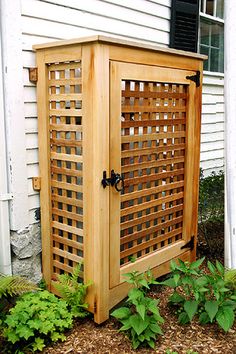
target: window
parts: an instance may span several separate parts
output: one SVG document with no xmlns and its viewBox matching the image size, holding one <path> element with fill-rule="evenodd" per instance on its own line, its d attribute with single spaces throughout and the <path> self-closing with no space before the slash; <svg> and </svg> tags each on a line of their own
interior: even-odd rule
<svg viewBox="0 0 236 354">
<path fill-rule="evenodd" d="M 224 23 L 223 19 L 224 13 L 224 0 L 201 0 L 200 15 L 200 32 L 199 45 L 200 53 L 208 55 L 208 60 L 204 62 L 204 70 L 215 72 L 222 72 L 223 74 L 224 68 Z"/>
</svg>

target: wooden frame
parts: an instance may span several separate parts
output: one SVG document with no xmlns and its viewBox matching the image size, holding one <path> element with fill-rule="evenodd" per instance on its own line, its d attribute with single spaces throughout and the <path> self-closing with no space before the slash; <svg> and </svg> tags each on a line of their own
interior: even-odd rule
<svg viewBox="0 0 236 354">
<path fill-rule="evenodd" d="M 156 277 L 168 272 L 170 259 L 180 258 L 184 260 L 195 260 L 196 250 L 198 187 L 200 140 L 201 87 L 197 87 L 187 76 L 194 76 L 198 70 L 202 74 L 202 61 L 205 56 L 98 36 L 88 38 L 59 42 L 35 46 L 37 58 L 38 74 L 37 92 L 39 128 L 39 151 L 41 186 L 40 190 L 43 255 L 43 274 L 49 288 L 54 292 L 51 281 L 62 272 L 71 272 L 76 263 L 83 259 L 84 266 L 80 276 L 85 282 L 93 280 L 88 292 L 87 301 L 97 323 L 101 323 L 108 318 L 110 309 L 125 297 L 129 288 L 121 275 L 132 270 L 145 271 L 149 266 Z M 143 141 L 147 139 L 143 168 L 149 168 L 148 150 L 154 150 L 155 140 L 169 142 L 179 139 L 175 161 L 181 172 L 160 172 L 157 176 L 160 180 L 166 176 L 168 183 L 175 181 L 173 185 L 162 186 L 154 181 L 153 175 L 150 183 L 151 189 L 138 190 L 136 186 L 132 195 L 146 197 L 153 189 L 153 204 L 164 193 L 165 199 L 176 218 L 177 225 L 182 225 L 181 237 L 174 243 L 158 249 L 152 246 L 145 255 L 145 240 L 139 247 L 136 240 L 132 247 L 143 250 L 140 257 L 134 263 L 130 263 L 127 257 L 124 266 L 120 266 L 120 215 L 121 200 L 129 200 L 126 195 L 121 196 L 113 187 L 103 188 L 101 181 L 105 170 L 108 176 L 111 169 L 120 172 L 128 168 L 121 165 L 122 156 L 129 160 L 134 152 L 128 150 L 121 154 L 121 143 L 136 145 L 137 135 L 122 137 L 121 132 L 122 81 L 133 81 L 136 89 L 139 81 L 144 88 L 158 86 L 154 91 L 141 99 L 149 108 L 134 114 L 138 126 L 145 124 L 139 120 L 157 114 L 159 103 L 150 108 L 154 99 L 162 101 L 161 128 L 151 128 L 152 133 L 149 138 L 147 128 L 136 128 L 136 133 L 141 129 L 145 132 L 138 140 Z M 183 131 L 171 127 L 170 118 L 168 122 L 169 126 L 165 128 L 164 115 L 171 117 L 176 107 L 166 108 L 167 101 L 175 100 L 172 96 L 186 100 L 184 108 L 178 108 L 188 118 L 182 127 Z M 173 223 L 169 217 L 169 210 L 160 211 L 161 205 L 148 217 L 155 229 L 155 211 L 165 218 L 167 227 Z M 169 155 L 170 167 L 173 146 L 166 152 L 166 143 L 158 148 L 164 158 Z M 124 225 L 132 225 L 137 232 L 138 213 L 133 221 L 125 218 Z M 187 244 L 193 234 L 195 238 L 193 250 L 181 247 Z M 184 201 L 184 207 L 169 201 L 181 197 Z M 172 189 L 181 191 L 176 198 L 172 196 Z M 176 126 L 186 118 L 173 121 Z M 178 174 L 185 176 L 181 180 L 174 176 Z M 143 213 L 139 222 L 146 222 Z M 138 99 L 134 97 L 129 101 L 138 103 Z M 155 241 L 152 235 L 150 244 L 154 245 Z M 149 231 L 145 225 L 143 234 Z M 185 156 L 178 153 L 185 150 Z M 152 148 L 148 149 L 149 140 Z M 157 162 L 152 161 L 150 167 Z M 139 97 L 144 93 L 140 90 Z"/>
</svg>

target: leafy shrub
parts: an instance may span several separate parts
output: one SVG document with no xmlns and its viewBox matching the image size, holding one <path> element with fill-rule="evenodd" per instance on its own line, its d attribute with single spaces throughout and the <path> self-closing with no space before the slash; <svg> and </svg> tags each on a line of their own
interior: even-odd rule
<svg viewBox="0 0 236 354">
<path fill-rule="evenodd" d="M 16 303 L 15 307 L 10 310 L 10 314 L 6 316 L 6 320 L 4 322 L 5 327 L 3 333 L 7 340 L 13 344 L 17 343 L 17 348 L 21 347 L 29 349 L 34 352 L 38 350 L 41 351 L 49 340 L 54 342 L 58 340 L 65 340 L 64 330 L 70 328 L 72 325 L 72 314 L 68 311 L 67 304 L 64 300 L 59 299 L 54 295 L 45 290 L 45 291 L 24 294 Z"/>
<path fill-rule="evenodd" d="M 211 323 L 216 321 L 220 327 L 227 331 L 231 328 L 234 322 L 236 305 L 236 296 L 227 285 L 224 278 L 225 272 L 223 265 L 220 262 L 216 261 L 216 267 L 209 260 L 207 264 L 209 273 L 205 274 L 204 275 L 200 267 L 204 260 L 203 258 L 191 263 L 178 260 L 179 264 L 171 260 L 171 266 L 172 274 L 170 278 L 161 283 L 174 288 L 174 292 L 169 298 L 169 304 L 177 307 L 178 319 L 179 323 L 184 324 L 191 322 L 195 315 L 198 316 L 199 322 L 202 324 Z"/>
<path fill-rule="evenodd" d="M 225 280 L 228 287 L 232 290 L 236 292 L 236 269 L 228 269 L 230 270 L 226 270 L 225 275 Z"/>
<path fill-rule="evenodd" d="M 73 316 L 82 318 L 88 315 L 88 312 L 85 312 L 89 305 L 85 301 L 86 294 L 87 292 L 87 288 L 92 284 L 90 282 L 86 284 L 78 282 L 79 277 L 81 269 L 82 263 L 79 263 L 74 269 L 72 274 L 64 274 L 58 275 L 58 282 L 53 282 L 53 286 L 57 289 L 60 295 L 67 303 Z"/>
<path fill-rule="evenodd" d="M 212 172 L 210 176 L 204 177 L 201 169 L 200 173 L 199 196 L 199 220 L 201 224 L 208 222 L 224 221 L 224 174 L 222 170 L 218 173 Z"/>
<path fill-rule="evenodd" d="M 13 296 L 22 294 L 26 292 L 32 291 L 37 289 L 37 286 L 33 283 L 26 279 L 20 276 L 7 276 L 0 273 L 0 299 L 3 297 Z"/>
<path fill-rule="evenodd" d="M 132 344 L 134 349 L 138 348 L 142 344 L 148 344 L 151 348 L 155 348 L 155 342 L 157 334 L 162 334 L 161 328 L 159 324 L 164 322 L 163 318 L 160 315 L 158 307 L 159 300 L 149 298 L 146 294 L 146 290 L 148 290 L 150 284 L 156 284 L 149 270 L 146 274 L 135 272 L 125 274 L 128 277 L 127 282 L 133 284 L 134 288 L 131 289 L 128 294 L 127 305 L 119 308 L 112 312 L 111 315 L 117 319 L 122 325 L 119 331 L 125 331 L 132 340 Z"/>
</svg>

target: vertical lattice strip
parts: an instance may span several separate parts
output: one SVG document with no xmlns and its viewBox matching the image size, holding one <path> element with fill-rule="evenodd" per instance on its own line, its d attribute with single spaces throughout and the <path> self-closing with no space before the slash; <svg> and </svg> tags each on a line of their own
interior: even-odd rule
<svg viewBox="0 0 236 354">
<path fill-rule="evenodd" d="M 121 197 L 121 227 L 120 254 L 121 266 L 133 260 L 142 257 L 176 242 L 182 238 L 183 216 L 184 174 L 186 124 L 186 105 L 187 89 L 185 85 L 151 82 L 131 81 L 125 80 L 122 83 L 122 95 L 121 150 L 121 170 L 125 183 L 124 193 Z"/>
<path fill-rule="evenodd" d="M 83 260 L 83 175 L 82 177 L 83 165 L 82 134 L 82 76 L 81 61 L 76 62 L 62 63 L 48 65 L 48 85 L 50 133 L 51 183 L 52 198 L 51 205 L 52 214 L 51 217 L 52 223 L 51 227 L 53 268 L 52 270 L 53 278 L 64 272 L 72 272 L 74 266 Z M 81 271 L 81 279 L 84 275 Z"/>
</svg>

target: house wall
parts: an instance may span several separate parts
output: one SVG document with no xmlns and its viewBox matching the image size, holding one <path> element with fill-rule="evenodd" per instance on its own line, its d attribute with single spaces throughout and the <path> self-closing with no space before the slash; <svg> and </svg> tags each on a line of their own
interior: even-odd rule
<svg viewBox="0 0 236 354">
<path fill-rule="evenodd" d="M 171 0 L 89 0 L 85 1 L 71 0 L 13 0 L 19 5 L 19 13 L 17 18 L 17 9 L 12 2 L 2 0 L 11 11 L 15 11 L 14 15 L 19 38 L 17 44 L 22 48 L 23 76 L 23 84 L 24 106 L 24 117 L 26 153 L 26 169 L 22 170 L 22 174 L 27 173 L 28 198 L 27 203 L 28 212 L 27 217 L 28 225 L 32 225 L 28 229 L 13 233 L 12 242 L 17 254 L 19 248 L 24 246 L 21 242 L 18 248 L 18 239 L 26 239 L 25 247 L 30 248 L 34 240 L 33 235 L 38 233 L 37 221 L 34 213 L 39 206 L 39 194 L 32 189 L 32 177 L 39 175 L 38 162 L 37 110 L 36 99 L 36 86 L 29 81 L 28 74 L 28 69 L 35 66 L 35 55 L 32 49 L 33 44 L 92 35 L 96 33 L 120 37 L 142 42 L 158 44 L 165 47 L 169 46 L 170 14 Z M 223 77 L 205 75 L 203 89 L 202 139 L 201 148 L 201 164 L 207 176 L 212 170 L 223 169 L 223 126 L 224 122 L 223 101 Z M 22 251 L 24 256 L 29 253 Z M 12 29 L 9 24 L 9 31 Z"/>
</svg>

